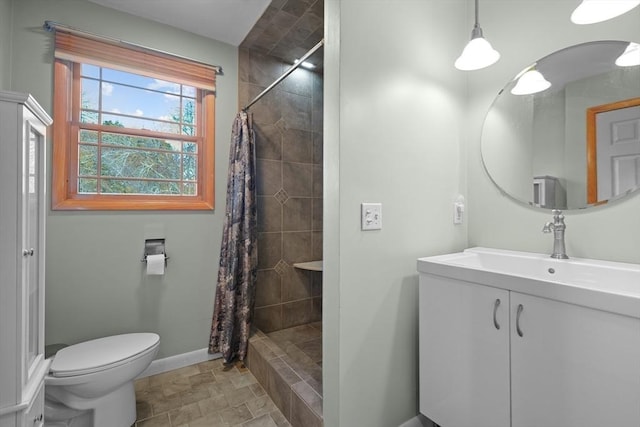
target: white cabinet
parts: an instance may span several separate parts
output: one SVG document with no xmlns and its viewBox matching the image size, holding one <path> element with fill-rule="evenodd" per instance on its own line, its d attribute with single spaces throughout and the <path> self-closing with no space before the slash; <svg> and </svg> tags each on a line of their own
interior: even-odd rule
<svg viewBox="0 0 640 427">
<path fill-rule="evenodd" d="M 511 335 L 511 372 L 512 426 L 517 427 L 571 426 L 582 427 L 593 426 L 640 427 L 640 319 L 598 310 L 512 292 L 511 297 L 511 318 L 515 319 Z M 516 330 L 517 308 L 522 306 L 519 321 L 521 337 Z"/>
<path fill-rule="evenodd" d="M 427 274 L 420 274 L 420 411 L 442 427 L 600 427 L 604 425 L 620 427 L 640 427 L 640 318 L 627 316 L 469 282 Z"/>
<path fill-rule="evenodd" d="M 509 291 L 434 276 L 420 275 L 419 301 L 420 407 L 421 412 L 444 427 L 508 427 L 510 423 L 509 396 Z"/>
<path fill-rule="evenodd" d="M 30 95 L 4 91 L 0 91 L 0 325 L 0 427 L 33 426 L 42 422 L 43 395 L 43 384 L 48 365 L 44 358 L 44 271 L 46 183 L 46 129 L 52 120 Z"/>
</svg>

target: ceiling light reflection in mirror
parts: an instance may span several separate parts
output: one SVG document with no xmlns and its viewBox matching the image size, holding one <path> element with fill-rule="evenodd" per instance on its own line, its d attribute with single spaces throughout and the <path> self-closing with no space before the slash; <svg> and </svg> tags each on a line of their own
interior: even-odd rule
<svg viewBox="0 0 640 427">
<path fill-rule="evenodd" d="M 632 42 L 630 42 L 624 52 L 616 59 L 615 64 L 620 67 L 635 66 L 640 65 L 640 44 Z"/>
<path fill-rule="evenodd" d="M 551 83 L 536 69 L 534 65 L 525 69 L 515 78 L 516 82 L 515 86 L 511 90 L 512 95 L 528 95 L 541 92 L 551 87 Z"/>
</svg>

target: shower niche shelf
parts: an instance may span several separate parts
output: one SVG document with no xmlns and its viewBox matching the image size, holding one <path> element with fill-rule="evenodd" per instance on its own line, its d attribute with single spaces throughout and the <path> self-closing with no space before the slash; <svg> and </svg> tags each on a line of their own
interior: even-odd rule
<svg viewBox="0 0 640 427">
<path fill-rule="evenodd" d="M 300 269 L 312 271 L 323 271 L 323 261 L 321 260 L 317 260 L 315 261 L 306 262 L 300 263 L 295 263 L 294 262 L 293 267 Z"/>
</svg>

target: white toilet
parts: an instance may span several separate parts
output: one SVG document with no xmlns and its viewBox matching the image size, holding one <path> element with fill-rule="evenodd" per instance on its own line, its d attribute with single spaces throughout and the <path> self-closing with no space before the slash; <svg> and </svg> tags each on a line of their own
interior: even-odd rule
<svg viewBox="0 0 640 427">
<path fill-rule="evenodd" d="M 134 385 L 134 379 L 148 367 L 156 355 L 159 345 L 159 336 L 154 333 L 131 333 L 96 339 L 60 349 L 53 358 L 49 373 L 45 378 L 45 409 L 44 418 L 46 427 L 130 427 L 136 420 L 136 405 Z"/>
</svg>

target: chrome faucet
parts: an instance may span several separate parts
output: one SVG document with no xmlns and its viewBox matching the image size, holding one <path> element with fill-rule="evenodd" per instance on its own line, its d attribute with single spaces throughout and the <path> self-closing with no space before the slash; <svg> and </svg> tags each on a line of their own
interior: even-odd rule
<svg viewBox="0 0 640 427">
<path fill-rule="evenodd" d="M 543 233 L 551 233 L 553 230 L 554 236 L 554 240 L 553 251 L 551 255 L 552 258 L 561 259 L 566 259 L 570 258 L 566 254 L 564 237 L 566 226 L 564 222 L 564 216 L 560 210 L 553 210 L 553 222 L 547 222 L 542 229 Z"/>
</svg>

